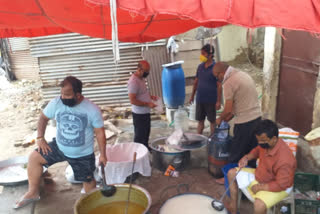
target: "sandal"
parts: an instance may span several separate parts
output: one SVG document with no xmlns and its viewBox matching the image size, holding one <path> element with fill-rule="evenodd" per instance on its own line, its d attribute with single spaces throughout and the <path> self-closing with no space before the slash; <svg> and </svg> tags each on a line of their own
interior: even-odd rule
<svg viewBox="0 0 320 214">
<path fill-rule="evenodd" d="M 16 209 L 18 209 L 26 206 L 32 203 L 40 200 L 40 196 L 36 198 L 24 199 L 23 198 L 18 201 L 14 206 L 13 208 Z"/>
</svg>

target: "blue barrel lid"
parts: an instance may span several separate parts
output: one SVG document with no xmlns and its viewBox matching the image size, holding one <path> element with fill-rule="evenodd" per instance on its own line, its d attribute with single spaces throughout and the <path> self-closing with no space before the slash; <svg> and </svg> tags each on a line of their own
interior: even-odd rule
<svg viewBox="0 0 320 214">
<path fill-rule="evenodd" d="M 174 63 L 163 64 L 162 67 L 167 68 L 171 68 L 172 69 L 181 67 L 181 64 L 185 63 L 184 62 L 182 59 L 181 61 L 173 62 Z"/>
</svg>

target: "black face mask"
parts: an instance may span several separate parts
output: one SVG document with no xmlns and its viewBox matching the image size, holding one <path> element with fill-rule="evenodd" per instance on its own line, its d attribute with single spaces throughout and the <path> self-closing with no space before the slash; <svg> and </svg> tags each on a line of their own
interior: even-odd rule
<svg viewBox="0 0 320 214">
<path fill-rule="evenodd" d="M 262 143 L 264 144 L 259 144 L 259 145 L 261 148 L 266 149 L 270 148 L 270 145 L 267 143 Z"/>
<path fill-rule="evenodd" d="M 149 74 L 149 72 L 144 72 L 143 74 L 143 78 L 146 78 Z"/>
<path fill-rule="evenodd" d="M 76 98 L 66 99 L 62 99 L 64 98 L 60 97 L 61 100 L 64 105 L 71 107 L 75 106 L 77 102 Z"/>
</svg>

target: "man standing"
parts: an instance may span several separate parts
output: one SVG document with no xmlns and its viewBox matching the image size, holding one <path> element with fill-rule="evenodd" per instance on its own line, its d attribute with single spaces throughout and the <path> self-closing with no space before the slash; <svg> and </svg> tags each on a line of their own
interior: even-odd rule
<svg viewBox="0 0 320 214">
<path fill-rule="evenodd" d="M 202 134 L 204 129 L 205 120 L 206 116 L 210 124 L 211 135 L 213 133 L 215 128 L 216 114 L 216 110 L 219 110 L 221 106 L 221 91 L 222 93 L 221 85 L 213 74 L 212 71 L 214 67 L 215 63 L 213 58 L 214 56 L 214 48 L 211 44 L 206 44 L 201 50 L 200 60 L 202 63 L 198 67 L 192 93 L 190 100 L 190 104 L 194 101 L 194 97 L 196 93 L 196 119 L 198 122 L 198 126 L 197 130 L 198 134 Z"/>
<path fill-rule="evenodd" d="M 230 194 L 231 198 L 228 203 L 224 203 L 229 212 L 233 213 L 237 213 L 237 205 L 238 187 L 247 189 L 250 196 L 254 201 L 254 214 L 263 214 L 267 213 L 267 210 L 287 197 L 292 190 L 294 180 L 294 176 L 296 168 L 296 160 L 292 152 L 286 143 L 282 139 L 278 138 L 278 128 L 276 124 L 269 120 L 263 120 L 257 123 L 254 133 L 258 141 L 259 147 L 254 148 L 250 153 L 241 158 L 238 164 L 241 170 L 236 177 L 237 181 L 230 185 Z M 259 157 L 259 164 L 256 169 L 248 168 L 243 168 L 248 165 L 248 161 L 257 159 Z M 236 175 L 238 169 L 234 168 L 228 172 L 228 179 L 230 183 Z"/>
<path fill-rule="evenodd" d="M 96 187 L 96 182 L 94 178 L 95 163 L 94 146 L 94 132 L 99 145 L 100 155 L 99 164 L 105 165 L 107 161 L 106 154 L 106 140 L 103 119 L 100 111 L 98 107 L 87 99 L 82 96 L 82 82 L 75 77 L 69 76 L 61 82 L 61 96 L 51 100 L 41 114 L 38 123 L 38 134 L 37 141 L 38 149 L 31 153 L 28 164 L 28 174 L 29 188 L 27 193 L 15 204 L 14 208 L 20 208 L 40 199 L 39 192 L 40 179 L 43 172 L 43 166 L 48 167 L 56 163 L 66 161 L 71 165 L 74 173 L 75 180 L 82 181 L 85 192 L 88 192 Z M 50 119 L 55 119 L 57 122 L 57 132 L 56 139 L 54 138 L 52 142 L 47 143 L 44 137 L 47 124 Z"/>
<path fill-rule="evenodd" d="M 246 73 L 239 71 L 221 61 L 214 66 L 213 72 L 218 81 L 222 82 L 225 104 L 224 110 L 220 117 L 216 120 L 216 124 L 220 125 L 222 121 L 228 121 L 235 117 L 234 136 L 230 150 L 228 162 L 231 163 L 238 163 L 241 157 L 248 153 L 257 146 L 257 141 L 253 133 L 254 128 L 261 119 L 261 111 L 255 84 L 252 78 Z M 249 162 L 250 167 L 256 167 L 255 159 Z M 224 183 L 224 180 L 217 180 L 218 183 Z"/>
<path fill-rule="evenodd" d="M 134 142 L 141 143 L 145 145 L 149 150 L 148 142 L 150 133 L 151 125 L 150 109 L 157 106 L 150 100 L 155 100 L 159 99 L 155 96 L 150 96 L 146 86 L 145 78 L 149 75 L 150 69 L 150 64 L 144 60 L 139 62 L 136 72 L 132 75 L 128 82 L 128 90 L 130 101 L 132 105 L 132 111 L 134 130 Z"/>
</svg>

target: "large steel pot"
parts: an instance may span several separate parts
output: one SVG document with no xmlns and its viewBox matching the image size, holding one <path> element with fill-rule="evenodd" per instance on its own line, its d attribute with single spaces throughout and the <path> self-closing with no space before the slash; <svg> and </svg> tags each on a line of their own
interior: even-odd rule
<svg viewBox="0 0 320 214">
<path fill-rule="evenodd" d="M 169 165 L 175 165 L 177 170 L 179 171 L 184 170 L 190 161 L 190 151 L 181 151 L 173 149 L 168 150 L 164 151 L 160 150 L 157 146 L 160 145 L 164 145 L 167 138 L 168 137 L 162 137 L 156 139 L 152 141 L 150 146 L 152 150 L 152 166 L 162 171 L 165 171 Z"/>
<path fill-rule="evenodd" d="M 106 197 L 102 195 L 100 190 L 96 190 L 90 193 L 85 195 L 76 201 L 74 208 L 74 214 L 85 214 L 96 213 L 95 209 L 99 207 L 114 203 L 115 204 L 120 202 L 126 205 L 128 194 L 129 184 L 116 184 L 117 191 L 114 195 L 110 197 Z M 132 188 L 130 198 L 130 202 L 138 205 L 144 208 L 143 214 L 148 214 L 148 210 L 149 210 L 152 203 L 151 197 L 147 190 L 141 187 L 136 185 L 132 185 Z M 105 212 L 103 214 L 119 214 L 118 213 Z M 124 206 L 122 212 L 118 212 L 123 214 L 126 206 Z"/>
<path fill-rule="evenodd" d="M 201 143 L 194 146 L 186 146 L 181 148 L 181 150 L 174 149 L 167 146 L 165 150 L 162 150 L 158 147 L 162 147 L 165 146 L 167 137 L 162 137 L 155 139 L 151 142 L 150 146 L 152 150 L 152 163 L 154 167 L 162 171 L 165 171 L 169 165 L 171 165 L 175 166 L 176 170 L 179 171 L 186 169 L 190 162 L 190 151 L 195 150 L 207 145 L 207 140 L 208 138 L 202 135 L 195 134 L 189 133 L 184 134 L 190 139 L 194 138 L 199 139 L 203 140 L 202 141 Z"/>
</svg>

